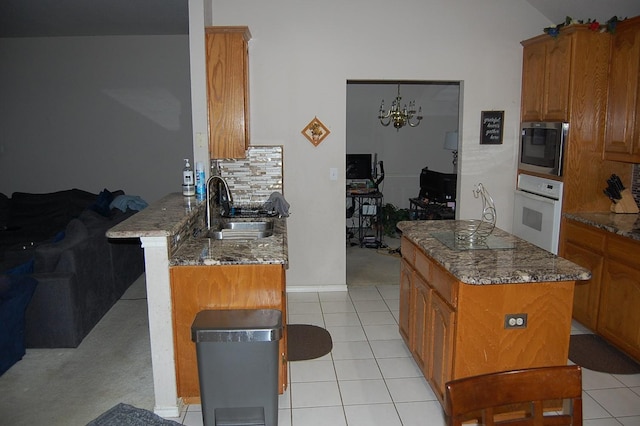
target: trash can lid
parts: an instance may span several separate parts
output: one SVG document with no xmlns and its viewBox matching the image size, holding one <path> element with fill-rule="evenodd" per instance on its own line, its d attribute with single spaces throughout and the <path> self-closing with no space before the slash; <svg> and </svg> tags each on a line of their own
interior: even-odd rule
<svg viewBox="0 0 640 426">
<path fill-rule="evenodd" d="M 274 309 L 236 309 L 234 310 L 205 310 L 198 313 L 195 318 L 191 328 L 192 332 L 192 341 L 197 342 L 260 342 L 280 340 L 282 333 L 282 312 Z"/>
</svg>

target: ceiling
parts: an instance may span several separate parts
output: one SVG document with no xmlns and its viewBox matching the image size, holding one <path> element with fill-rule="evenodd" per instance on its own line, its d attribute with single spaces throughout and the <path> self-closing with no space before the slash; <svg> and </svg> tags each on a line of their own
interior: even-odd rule
<svg viewBox="0 0 640 426">
<path fill-rule="evenodd" d="M 188 0 L 0 0 L 0 37 L 84 36 L 97 35 L 161 35 L 188 34 Z M 563 23 L 566 16 L 581 20 L 594 19 L 604 23 L 614 15 L 620 18 L 640 15 L 640 0 L 525 0 L 555 24 Z"/>
</svg>

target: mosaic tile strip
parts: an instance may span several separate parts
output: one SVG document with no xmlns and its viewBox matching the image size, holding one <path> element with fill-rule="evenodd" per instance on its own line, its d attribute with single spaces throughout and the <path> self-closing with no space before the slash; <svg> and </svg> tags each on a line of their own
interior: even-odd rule
<svg viewBox="0 0 640 426">
<path fill-rule="evenodd" d="M 221 175 L 226 179 L 233 197 L 234 205 L 238 206 L 255 205 L 260 205 L 267 201 L 272 192 L 283 192 L 283 146 L 250 146 L 245 159 L 227 159 L 217 160 Z"/>
</svg>

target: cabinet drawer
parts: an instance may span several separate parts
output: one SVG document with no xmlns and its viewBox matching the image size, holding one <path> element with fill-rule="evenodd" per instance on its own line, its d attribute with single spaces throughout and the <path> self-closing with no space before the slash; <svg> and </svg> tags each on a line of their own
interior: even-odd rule
<svg viewBox="0 0 640 426">
<path fill-rule="evenodd" d="M 416 248 L 414 244 L 409 241 L 405 236 L 401 240 L 401 255 L 410 265 L 415 266 L 415 260 Z"/>
<path fill-rule="evenodd" d="M 640 253 L 640 242 L 627 238 L 626 238 L 613 235 L 609 236 L 608 251 L 608 257 L 629 265 L 635 268 L 638 268 L 638 253 Z"/>
<path fill-rule="evenodd" d="M 433 261 L 421 251 L 417 251 L 415 255 L 415 270 L 422 276 L 425 281 L 430 282 L 431 280 L 431 273 Z"/>
<path fill-rule="evenodd" d="M 430 272 L 431 275 L 429 283 L 440 296 L 454 308 L 457 308 L 458 290 L 459 283 L 454 276 L 436 264 L 432 264 Z"/>
<path fill-rule="evenodd" d="M 591 249 L 595 251 L 602 252 L 604 248 L 606 237 L 604 231 L 601 231 L 594 228 L 579 224 L 570 221 L 566 221 L 564 234 L 567 241 L 571 241 L 577 245 Z"/>
</svg>

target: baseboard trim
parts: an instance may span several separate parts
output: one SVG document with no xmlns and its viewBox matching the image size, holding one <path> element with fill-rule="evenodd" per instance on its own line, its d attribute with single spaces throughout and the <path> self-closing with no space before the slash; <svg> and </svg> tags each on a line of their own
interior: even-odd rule
<svg viewBox="0 0 640 426">
<path fill-rule="evenodd" d="M 184 408 L 184 404 L 181 398 L 177 401 L 177 405 L 173 406 L 155 406 L 153 411 L 157 415 L 164 418 L 169 418 L 171 419 L 180 417 L 180 411 Z"/>
<path fill-rule="evenodd" d="M 287 286 L 286 289 L 287 293 L 317 292 L 347 292 L 348 290 L 346 283 L 345 285 L 333 285 L 311 286 Z"/>
</svg>

